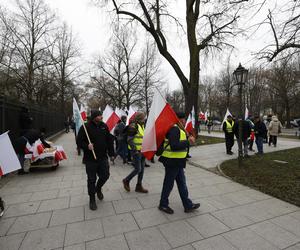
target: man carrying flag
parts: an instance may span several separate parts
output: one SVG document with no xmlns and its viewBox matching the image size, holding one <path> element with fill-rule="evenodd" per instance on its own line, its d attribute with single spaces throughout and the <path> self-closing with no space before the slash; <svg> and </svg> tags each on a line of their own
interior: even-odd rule
<svg viewBox="0 0 300 250">
<path fill-rule="evenodd" d="M 83 159 L 86 166 L 87 180 L 88 192 L 90 200 L 89 206 L 91 210 L 96 210 L 97 208 L 95 197 L 96 193 L 99 200 L 103 200 L 102 186 L 105 184 L 109 177 L 109 166 L 107 154 L 108 154 L 113 162 L 115 154 L 113 143 L 113 138 L 109 131 L 107 126 L 102 120 L 102 113 L 97 110 L 91 110 L 91 118 L 87 125 L 83 124 L 80 129 L 77 138 L 77 145 L 84 150 L 84 154 Z M 98 176 L 98 180 L 96 185 L 97 176 Z"/>
<path fill-rule="evenodd" d="M 174 213 L 173 209 L 169 207 L 169 196 L 173 188 L 175 179 L 178 189 L 184 208 L 184 212 L 189 213 L 200 207 L 200 203 L 194 203 L 189 199 L 188 195 L 188 191 L 186 183 L 186 179 L 184 171 L 186 164 L 186 159 L 188 151 L 189 143 L 193 144 L 195 142 L 195 138 L 192 136 L 187 137 L 184 127 L 186 122 L 185 115 L 183 112 L 180 112 L 176 114 L 179 119 L 179 123 L 175 125 L 168 131 L 164 145 L 164 151 L 158 161 L 162 162 L 165 168 L 165 174 L 161 196 L 160 203 L 158 208 L 162 211 L 169 214 L 173 214 Z"/>
</svg>

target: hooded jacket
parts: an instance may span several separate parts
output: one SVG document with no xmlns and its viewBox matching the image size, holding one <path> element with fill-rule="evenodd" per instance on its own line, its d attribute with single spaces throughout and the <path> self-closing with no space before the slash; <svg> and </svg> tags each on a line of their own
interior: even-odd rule
<svg viewBox="0 0 300 250">
<path fill-rule="evenodd" d="M 278 136 L 279 132 L 283 127 L 281 123 L 276 116 L 273 116 L 271 121 L 268 127 L 269 134 L 272 136 Z"/>
</svg>

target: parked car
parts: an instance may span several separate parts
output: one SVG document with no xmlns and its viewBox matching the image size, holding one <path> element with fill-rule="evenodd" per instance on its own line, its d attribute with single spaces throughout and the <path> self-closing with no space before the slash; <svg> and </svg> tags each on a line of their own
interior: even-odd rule
<svg viewBox="0 0 300 250">
<path fill-rule="evenodd" d="M 218 120 L 213 120 L 213 124 L 216 125 L 221 125 L 222 122 Z"/>
<path fill-rule="evenodd" d="M 292 127 L 300 127 L 300 118 L 299 118 L 292 120 L 290 123 Z"/>
</svg>

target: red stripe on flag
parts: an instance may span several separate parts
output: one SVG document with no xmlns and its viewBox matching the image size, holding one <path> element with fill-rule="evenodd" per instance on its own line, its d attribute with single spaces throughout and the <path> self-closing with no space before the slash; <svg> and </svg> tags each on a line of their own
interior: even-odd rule
<svg viewBox="0 0 300 250">
<path fill-rule="evenodd" d="M 185 130 L 190 134 L 192 133 L 193 128 L 192 121 L 190 121 L 186 126 Z"/>
<path fill-rule="evenodd" d="M 3 172 L 1 166 L 0 167 L 0 176 L 3 176 Z"/>
<path fill-rule="evenodd" d="M 106 123 L 108 127 L 110 132 L 112 129 L 113 129 L 120 119 L 114 111 L 112 114 L 106 122 Z"/>
<path fill-rule="evenodd" d="M 169 104 L 167 103 L 157 118 L 156 117 L 155 124 L 156 139 L 157 149 L 164 140 L 167 133 L 173 125 L 180 121 L 178 119 L 176 115 L 176 114 Z M 154 156 L 155 152 L 156 151 L 145 151 L 147 152 L 143 152 L 144 156 L 149 160 Z"/>
<path fill-rule="evenodd" d="M 82 111 L 81 114 L 82 119 L 85 121 L 87 120 L 87 115 L 85 111 Z"/>
</svg>

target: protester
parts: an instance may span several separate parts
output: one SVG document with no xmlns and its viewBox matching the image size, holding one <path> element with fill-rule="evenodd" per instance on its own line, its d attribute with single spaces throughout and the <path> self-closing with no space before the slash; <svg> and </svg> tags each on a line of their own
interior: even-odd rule
<svg viewBox="0 0 300 250">
<path fill-rule="evenodd" d="M 249 157 L 248 152 L 248 138 L 250 137 L 251 131 L 251 127 L 249 121 L 245 120 L 242 120 L 242 129 L 241 134 L 243 151 L 243 155 L 245 158 Z M 234 125 L 233 129 L 237 139 L 239 139 L 239 122 L 238 122 Z"/>
<path fill-rule="evenodd" d="M 233 154 L 232 149 L 232 148 L 234 144 L 234 133 L 233 128 L 235 124 L 231 115 L 228 115 L 226 121 L 224 121 L 223 126 L 223 130 L 225 134 L 225 138 L 226 152 L 227 154 L 232 155 Z"/>
<path fill-rule="evenodd" d="M 137 112 L 132 123 L 129 124 L 127 131 L 127 140 L 133 161 L 134 169 L 127 177 L 123 179 L 123 185 L 125 190 L 129 192 L 130 190 L 130 181 L 137 175 L 138 175 L 137 180 L 137 182 L 135 190 L 137 192 L 144 193 L 148 193 L 148 190 L 143 187 L 142 184 L 144 172 L 145 162 L 145 157 L 141 154 L 141 149 L 144 133 L 145 114 L 140 112 Z"/>
<path fill-rule="evenodd" d="M 254 121 L 255 127 L 254 125 L 254 130 L 256 139 L 255 141 L 257 146 L 258 152 L 256 154 L 260 155 L 263 154 L 263 141 L 266 136 L 267 132 L 267 130 L 264 122 L 261 121 L 259 116 L 255 116 Z"/>
<path fill-rule="evenodd" d="M 116 126 L 114 133 L 116 137 L 117 141 L 117 154 L 118 156 L 119 154 L 123 161 L 123 164 L 127 163 L 127 159 L 128 149 L 127 139 L 125 133 L 126 121 L 127 117 L 126 116 L 122 116 L 121 119 Z"/>
<path fill-rule="evenodd" d="M 69 133 L 69 129 L 70 125 L 69 119 L 70 118 L 66 119 L 64 123 L 65 129 L 65 133 Z"/>
<path fill-rule="evenodd" d="M 164 151 L 158 161 L 162 162 L 165 168 L 165 175 L 161 195 L 160 203 L 158 209 L 166 213 L 170 214 L 174 213 L 173 209 L 169 207 L 169 196 L 173 188 L 175 179 L 177 185 L 180 196 L 184 207 L 184 211 L 187 213 L 191 212 L 200 207 L 200 203 L 194 203 L 190 200 L 188 196 L 188 192 L 184 170 L 186 166 L 186 160 L 188 145 L 195 142 L 195 138 L 192 136 L 187 137 L 184 127 L 186 122 L 184 112 L 176 113 L 182 125 L 174 125 L 168 132 L 164 144 Z"/>
<path fill-rule="evenodd" d="M 277 144 L 277 137 L 281 131 L 281 130 L 283 127 L 281 123 L 276 116 L 272 116 L 272 121 L 270 123 L 268 127 L 269 136 L 269 146 L 271 146 L 271 142 L 276 148 Z"/>
<path fill-rule="evenodd" d="M 36 141 L 40 139 L 42 143 L 45 148 L 50 148 L 51 146 L 46 142 L 44 137 L 46 132 L 44 128 L 41 128 L 40 131 L 33 129 L 26 130 L 26 132 L 21 137 L 17 138 L 14 144 L 15 151 L 17 155 L 20 162 L 20 164 L 22 168 L 19 171 L 18 169 L 18 174 L 23 175 L 21 174 L 26 174 L 28 173 L 24 171 L 24 165 L 26 149 L 26 144 L 28 143 L 32 146 L 35 142 Z"/>
<path fill-rule="evenodd" d="M 79 131 L 77 138 L 77 144 L 84 152 L 83 161 L 86 166 L 87 181 L 88 193 L 90 199 L 89 206 L 91 210 L 96 210 L 97 206 L 95 198 L 96 193 L 99 200 L 103 200 L 104 196 L 102 192 L 102 188 L 110 176 L 109 169 L 108 155 L 113 162 L 114 156 L 113 138 L 109 131 L 107 126 L 102 120 L 102 113 L 97 110 L 92 110 L 90 120 L 85 126 L 90 139 L 90 143 L 82 125 Z M 94 157 L 93 152 L 95 153 L 96 158 Z M 98 182 L 97 179 L 97 174 L 98 176 Z"/>
<path fill-rule="evenodd" d="M 211 129 L 213 125 L 213 119 L 212 121 L 211 117 L 208 117 L 206 121 L 207 131 L 208 129 L 208 134 L 212 133 L 211 132 Z"/>
</svg>

